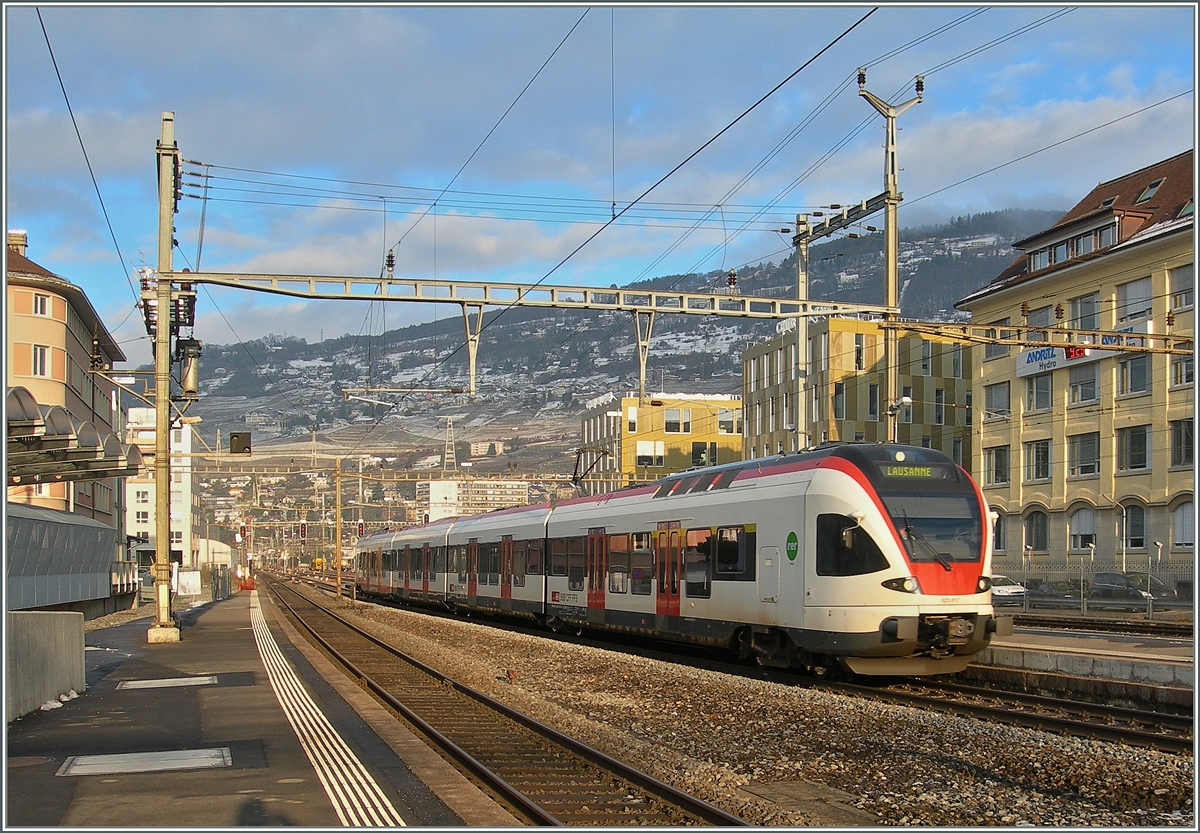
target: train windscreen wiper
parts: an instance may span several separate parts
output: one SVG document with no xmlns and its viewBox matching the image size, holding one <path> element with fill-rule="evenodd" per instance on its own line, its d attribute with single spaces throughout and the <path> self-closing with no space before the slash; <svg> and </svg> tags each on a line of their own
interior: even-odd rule
<svg viewBox="0 0 1200 833">
<path fill-rule="evenodd" d="M 948 572 L 952 569 L 950 561 L 945 554 L 939 551 L 922 535 L 913 527 L 907 515 L 906 509 L 902 509 L 904 520 L 904 534 L 908 544 L 909 555 L 916 560 L 916 554 L 913 549 L 912 542 L 919 544 L 931 554 L 932 558 L 936 561 Z"/>
</svg>

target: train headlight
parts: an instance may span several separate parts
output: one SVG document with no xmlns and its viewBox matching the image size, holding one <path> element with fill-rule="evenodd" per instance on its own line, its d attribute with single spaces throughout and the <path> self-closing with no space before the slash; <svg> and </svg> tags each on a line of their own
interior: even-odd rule
<svg viewBox="0 0 1200 833">
<path fill-rule="evenodd" d="M 990 577 L 986 576 L 982 576 L 978 579 L 977 586 L 977 593 L 987 592 L 991 588 L 992 584 Z"/>
<path fill-rule="evenodd" d="M 886 589 L 909 593 L 920 593 L 921 589 L 918 581 L 915 577 L 910 576 L 906 577 L 886 580 L 882 582 L 882 586 Z"/>
</svg>

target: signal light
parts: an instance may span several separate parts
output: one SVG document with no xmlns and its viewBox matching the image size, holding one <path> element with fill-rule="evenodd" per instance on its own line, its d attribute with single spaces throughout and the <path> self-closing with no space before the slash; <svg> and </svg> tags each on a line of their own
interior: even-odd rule
<svg viewBox="0 0 1200 833">
<path fill-rule="evenodd" d="M 299 526 L 299 535 L 301 539 L 305 539 L 307 531 L 307 525 L 305 522 L 301 522 Z"/>
<path fill-rule="evenodd" d="M 247 526 L 244 524 L 240 526 L 240 534 L 243 540 L 247 537 Z"/>
<path fill-rule="evenodd" d="M 357 525 L 357 535 L 361 538 L 364 534 L 364 524 L 361 520 Z"/>
</svg>

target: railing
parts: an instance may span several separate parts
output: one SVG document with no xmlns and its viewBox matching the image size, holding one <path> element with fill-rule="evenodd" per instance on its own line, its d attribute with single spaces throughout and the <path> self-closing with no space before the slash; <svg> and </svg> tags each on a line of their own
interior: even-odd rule
<svg viewBox="0 0 1200 833">
<path fill-rule="evenodd" d="M 1033 564 L 994 564 L 993 573 L 1004 575 L 1026 587 L 1024 594 L 1007 598 L 993 592 L 993 603 L 999 607 L 1009 607 L 1027 611 L 1044 611 L 1092 613 L 1119 612 L 1143 614 L 1152 619 L 1155 615 L 1177 618 L 1193 612 L 1195 571 L 1192 566 L 1137 565 L 1129 560 L 1124 571 L 1119 567 L 1089 561 L 1086 557 L 1082 559 L 1068 558 L 1065 562 Z M 1148 587 L 1152 596 L 1144 595 Z"/>
<path fill-rule="evenodd" d="M 136 591 L 138 587 L 137 563 L 133 561 L 114 561 L 111 565 L 111 595 L 118 595 Z"/>
</svg>

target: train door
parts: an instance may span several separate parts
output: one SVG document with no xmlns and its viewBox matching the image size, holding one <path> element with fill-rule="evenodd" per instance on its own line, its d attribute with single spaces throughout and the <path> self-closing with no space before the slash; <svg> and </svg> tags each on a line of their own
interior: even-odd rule
<svg viewBox="0 0 1200 833">
<path fill-rule="evenodd" d="M 479 550 L 478 539 L 470 539 L 467 548 L 468 563 L 467 564 L 467 591 L 468 597 L 475 597 L 477 593 L 479 566 Z"/>
<path fill-rule="evenodd" d="M 681 529 L 661 529 L 657 532 L 655 549 L 657 576 L 656 614 L 668 616 L 678 616 L 680 612 L 680 579 L 682 567 Z"/>
<path fill-rule="evenodd" d="M 407 544 L 401 552 L 401 568 L 403 579 L 403 587 L 406 597 L 411 590 L 410 575 L 411 577 L 411 552 L 410 548 Z"/>
<path fill-rule="evenodd" d="M 504 535 L 500 543 L 500 591 L 501 599 L 512 600 L 512 584 L 513 562 L 514 543 L 511 535 Z"/>
<path fill-rule="evenodd" d="M 422 592 L 427 595 L 429 591 L 430 581 L 430 573 L 432 566 L 431 547 L 426 543 L 423 547 L 421 556 L 423 564 Z"/>
<path fill-rule="evenodd" d="M 762 547 L 759 551 L 759 561 L 757 569 L 757 577 L 760 601 L 773 603 L 778 602 L 779 594 L 780 562 L 780 550 L 776 547 Z"/>
<path fill-rule="evenodd" d="M 591 610 L 603 610 L 605 606 L 605 578 L 607 571 L 608 552 L 607 537 L 603 528 L 589 530 L 586 546 L 587 607 Z"/>
</svg>

